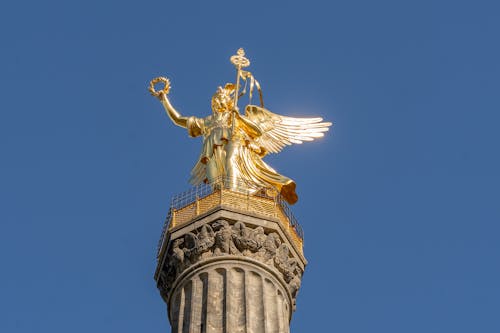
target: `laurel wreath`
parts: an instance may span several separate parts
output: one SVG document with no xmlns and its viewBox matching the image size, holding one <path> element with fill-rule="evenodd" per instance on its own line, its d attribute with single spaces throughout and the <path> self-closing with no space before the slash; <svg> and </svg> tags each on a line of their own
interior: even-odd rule
<svg viewBox="0 0 500 333">
<path fill-rule="evenodd" d="M 151 94 L 152 95 L 156 97 L 160 96 L 161 93 L 168 94 L 170 90 L 170 82 L 167 78 L 163 77 L 157 77 L 150 81 L 149 87 L 148 89 Z M 155 90 L 155 85 L 160 82 L 165 84 L 164 85 L 163 89 L 159 90 L 160 91 Z"/>
</svg>

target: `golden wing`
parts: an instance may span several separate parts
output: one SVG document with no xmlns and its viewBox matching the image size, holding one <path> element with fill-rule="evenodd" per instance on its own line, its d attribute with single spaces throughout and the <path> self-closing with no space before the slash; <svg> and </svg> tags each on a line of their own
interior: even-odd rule
<svg viewBox="0 0 500 333">
<path fill-rule="evenodd" d="M 323 137 L 325 132 L 327 132 L 332 123 L 328 122 L 323 122 L 323 119 L 319 117 L 315 118 L 297 118 L 284 116 L 273 113 L 268 110 L 255 105 L 248 105 L 245 109 L 245 113 L 247 117 L 259 126 L 262 131 L 262 135 L 254 141 L 256 144 L 265 149 L 270 153 L 279 153 L 285 146 L 293 144 L 300 144 L 306 141 L 312 141 L 316 138 Z"/>
</svg>

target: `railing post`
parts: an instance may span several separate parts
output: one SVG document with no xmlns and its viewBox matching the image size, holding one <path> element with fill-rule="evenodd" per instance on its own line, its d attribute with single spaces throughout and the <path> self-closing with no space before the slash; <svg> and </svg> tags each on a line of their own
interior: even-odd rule
<svg viewBox="0 0 500 333">
<path fill-rule="evenodd" d="M 223 200 L 222 195 L 223 197 L 223 189 L 224 183 L 221 177 L 219 180 L 219 182 L 218 186 L 220 195 L 219 196 L 219 205 L 222 205 Z"/>
<path fill-rule="evenodd" d="M 278 195 L 275 196 L 273 202 L 274 200 L 274 217 L 279 218 L 278 215 L 278 209 L 281 209 L 281 205 L 279 205 L 278 201 L 279 199 Z"/>
<path fill-rule="evenodd" d="M 200 213 L 199 206 L 199 199 L 197 195 L 195 203 L 196 215 L 197 217 Z"/>
</svg>

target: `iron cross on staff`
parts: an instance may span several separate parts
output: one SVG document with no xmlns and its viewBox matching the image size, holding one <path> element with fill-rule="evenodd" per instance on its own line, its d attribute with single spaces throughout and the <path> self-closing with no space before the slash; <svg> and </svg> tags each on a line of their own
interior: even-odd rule
<svg viewBox="0 0 500 333">
<path fill-rule="evenodd" d="M 235 120 L 235 116 L 238 111 L 237 104 L 239 96 L 240 77 L 242 76 L 242 68 L 249 67 L 250 63 L 249 59 L 245 57 L 245 53 L 243 48 L 239 48 L 236 55 L 231 56 L 230 60 L 232 64 L 236 67 L 237 71 L 236 85 L 235 89 L 234 98 L 234 106 L 232 114 L 232 133 L 234 133 Z"/>
</svg>

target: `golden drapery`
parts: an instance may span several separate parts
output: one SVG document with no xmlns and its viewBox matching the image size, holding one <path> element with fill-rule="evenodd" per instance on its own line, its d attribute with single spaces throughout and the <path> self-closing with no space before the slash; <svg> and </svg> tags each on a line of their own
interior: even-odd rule
<svg viewBox="0 0 500 333">
<path fill-rule="evenodd" d="M 254 193 L 266 188 L 268 194 L 275 190 L 290 204 L 294 204 L 298 199 L 295 189 L 296 185 L 294 181 L 287 177 L 280 174 L 262 160 L 263 149 L 254 143 L 257 138 L 263 134 L 251 129 L 248 124 L 260 127 L 250 119 L 242 115 L 237 118 L 235 126 L 231 126 L 231 112 L 218 112 L 204 118 L 189 117 L 187 121 L 188 134 L 193 137 L 203 136 L 202 150 L 195 166 L 192 170 L 190 182 L 195 185 L 205 182 L 210 183 L 220 178 L 226 179 L 227 185 L 234 190 Z"/>
</svg>

